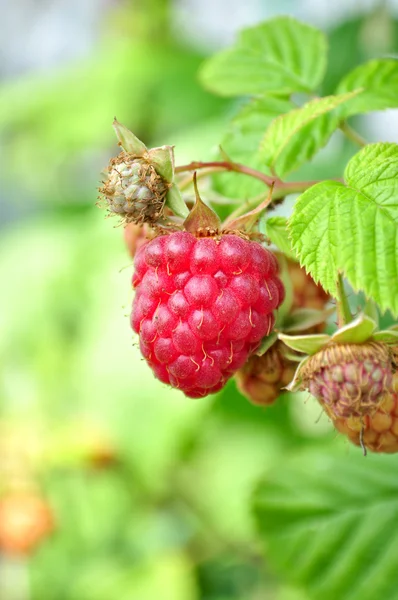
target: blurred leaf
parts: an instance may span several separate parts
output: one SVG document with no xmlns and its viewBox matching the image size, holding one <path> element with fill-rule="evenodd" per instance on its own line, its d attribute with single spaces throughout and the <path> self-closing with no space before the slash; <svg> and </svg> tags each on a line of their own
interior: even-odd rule
<svg viewBox="0 0 398 600">
<path fill-rule="evenodd" d="M 250 155 L 257 153 L 263 135 L 272 122 L 280 115 L 288 112 L 294 108 L 294 104 L 288 99 L 268 95 L 252 100 L 242 107 L 232 121 L 230 128 L 221 144 L 224 150 L 228 148 L 227 152 L 235 159 L 235 152 Z"/>
<path fill-rule="evenodd" d="M 0 247 L 0 270 L 7 281 L 7 294 L 0 297 L 0 327 L 2 331 L 0 342 L 0 387 L 3 401 L 16 412 L 45 411 L 46 417 L 57 420 L 77 410 L 87 416 L 94 415 L 99 424 L 105 424 L 110 436 L 120 448 L 126 461 L 136 468 L 149 487 L 156 490 L 167 488 L 167 474 L 179 457 L 188 439 L 195 434 L 199 422 L 208 409 L 211 399 L 191 404 L 182 394 L 155 380 L 149 367 L 144 363 L 137 347 L 133 347 L 134 338 L 128 319 L 132 297 L 130 278 L 131 272 L 119 269 L 130 262 L 123 245 L 122 230 L 112 228 L 109 221 L 104 220 L 98 209 L 85 216 L 63 221 L 50 220 L 16 228 L 3 238 Z M 25 291 L 29 289 L 29 302 Z"/>
<path fill-rule="evenodd" d="M 71 582 L 71 600 L 108 600 L 112 598 L 119 600 L 153 600 L 158 597 L 167 600 L 198 600 L 198 595 L 190 563 L 185 556 L 176 554 L 159 555 L 153 562 L 141 565 L 136 563 L 132 565 L 116 563 L 112 560 L 93 562 L 90 569 L 83 572 L 77 580 Z"/>
<path fill-rule="evenodd" d="M 174 131 L 189 127 L 194 120 L 199 121 L 218 114 L 224 102 L 201 89 L 194 76 L 201 57 L 186 49 L 182 53 L 180 47 L 147 44 L 138 40 L 121 36 L 107 39 L 92 58 L 45 76 L 28 77 L 2 84 L 0 98 L 0 130 L 6 134 L 6 151 L 3 156 L 3 175 L 13 185 L 29 193 L 17 195 L 25 198 L 35 195 L 39 203 L 47 201 L 71 204 L 93 201 L 101 170 L 109 160 L 109 148 L 115 147 L 111 124 L 114 114 L 148 144 L 156 136 L 162 136 L 159 146 L 165 143 L 164 138 Z"/>
<path fill-rule="evenodd" d="M 328 56 L 326 73 L 322 86 L 323 95 L 329 95 L 334 93 L 337 85 L 346 74 L 367 58 L 366 52 L 371 50 L 369 45 L 364 48 L 361 32 L 364 22 L 364 18 L 355 17 L 351 20 L 347 20 L 340 22 L 328 32 Z"/>
<path fill-rule="evenodd" d="M 326 67 L 326 42 L 323 32 L 287 16 L 274 18 L 259 25 L 242 31 L 235 47 L 221 52 L 208 60 L 202 68 L 200 75 L 203 85 L 212 91 L 224 96 L 244 95 L 268 93 L 288 94 L 299 91 L 309 92 L 317 88 L 321 81 Z"/>
<path fill-rule="evenodd" d="M 266 464 L 272 465 L 284 444 L 282 437 L 265 420 L 264 427 L 259 423 L 261 416 L 261 409 L 257 408 L 258 417 L 257 422 L 238 422 L 234 423 L 223 418 L 208 420 L 190 464 L 182 473 L 180 485 L 191 506 L 195 507 L 203 522 L 207 524 L 214 532 L 214 545 L 223 547 L 230 542 L 250 543 L 252 536 L 252 525 L 250 517 L 249 500 L 253 485 Z M 246 399 L 240 397 L 241 403 L 247 403 Z"/>
<path fill-rule="evenodd" d="M 270 239 L 272 243 L 288 257 L 292 258 L 293 260 L 297 260 L 296 255 L 292 249 L 290 240 L 289 240 L 287 228 L 287 218 L 280 216 L 275 216 L 267 219 L 265 225 L 266 234 Z"/>
<path fill-rule="evenodd" d="M 364 91 L 341 106 L 338 113 L 344 118 L 356 114 L 398 107 L 398 60 L 394 59 L 381 59 L 379 60 L 373 60 L 359 66 L 345 76 L 338 86 L 336 92 L 341 94 L 362 88 Z"/>
<path fill-rule="evenodd" d="M 271 122 L 281 114 L 290 111 L 294 106 L 289 100 L 270 96 L 265 96 L 254 100 L 242 107 L 233 120 L 227 132 L 221 142 L 221 147 L 233 160 L 264 171 L 264 163 L 259 154 L 260 141 Z M 264 184 L 254 178 L 236 174 L 225 173 L 214 177 L 216 188 L 227 196 L 241 199 L 256 195 L 264 192 Z"/>
<path fill-rule="evenodd" d="M 398 473 L 395 458 L 368 456 L 365 460 L 358 450 L 353 450 L 348 457 L 347 452 L 336 458 L 315 449 L 284 461 L 284 467 L 268 474 L 266 480 L 258 487 L 254 499 L 254 508 L 258 530 L 267 548 L 268 559 L 285 579 L 305 587 L 310 598 L 330 600 L 373 600 L 377 598 L 396 599 L 395 558 L 398 548 L 398 534 L 395 525 L 398 515 Z"/>
<path fill-rule="evenodd" d="M 287 316 L 283 324 L 283 332 L 292 333 L 301 331 L 312 328 L 315 326 L 324 324 L 328 316 L 334 312 L 336 308 L 332 307 L 327 310 L 322 310 L 307 308 L 296 309 Z"/>
<path fill-rule="evenodd" d="M 310 159 L 321 148 L 325 145 L 339 124 L 339 111 L 331 112 L 336 108 L 350 100 L 353 96 L 358 95 L 358 90 L 344 94 L 314 99 L 301 107 L 279 116 L 270 124 L 260 144 L 260 157 L 268 167 L 282 177 Z"/>
</svg>

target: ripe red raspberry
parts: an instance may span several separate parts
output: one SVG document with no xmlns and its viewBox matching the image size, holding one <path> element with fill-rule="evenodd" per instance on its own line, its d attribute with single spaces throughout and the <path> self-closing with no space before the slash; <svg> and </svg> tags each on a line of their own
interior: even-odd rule
<svg viewBox="0 0 398 600">
<path fill-rule="evenodd" d="M 283 344 L 277 342 L 261 356 L 254 355 L 249 358 L 247 362 L 236 374 L 236 380 L 237 386 L 241 393 L 249 399 L 253 404 L 261 406 L 269 406 L 277 399 L 281 392 L 281 389 L 290 383 L 293 378 L 298 363 L 290 360 L 283 354 Z"/>
<path fill-rule="evenodd" d="M 383 399 L 383 397 L 392 384 L 393 362 L 391 350 L 385 344 L 371 342 L 360 344 L 334 344 L 324 348 L 311 357 L 303 367 L 302 372 L 303 387 L 311 392 L 321 403 L 332 418 L 369 415 L 375 412 Z"/>
<path fill-rule="evenodd" d="M 188 397 L 201 397 L 220 390 L 226 382 L 246 361 L 249 355 L 256 350 L 262 338 L 270 333 L 274 324 L 273 311 L 282 303 L 284 292 L 283 286 L 277 275 L 278 266 L 274 255 L 259 244 L 232 234 L 199 238 L 185 231 L 158 237 L 144 245 L 136 254 L 133 284 L 137 291 L 133 306 L 131 321 L 134 331 L 139 334 L 141 352 L 159 380 L 183 391 Z"/>
<path fill-rule="evenodd" d="M 393 377 L 393 384 L 389 393 L 385 396 L 377 410 L 372 416 L 342 418 L 334 420 L 334 424 L 337 430 L 346 435 L 350 441 L 357 445 L 361 445 L 361 429 L 362 431 L 362 440 L 365 447 L 373 452 L 384 453 L 394 453 L 398 452 L 398 373 Z"/>
</svg>

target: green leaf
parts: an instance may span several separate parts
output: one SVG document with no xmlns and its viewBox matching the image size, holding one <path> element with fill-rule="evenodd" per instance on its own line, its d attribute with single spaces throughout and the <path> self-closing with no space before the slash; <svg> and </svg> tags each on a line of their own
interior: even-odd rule
<svg viewBox="0 0 398 600">
<path fill-rule="evenodd" d="M 300 262 L 310 273 L 316 282 L 320 282 L 326 291 L 336 295 L 336 283 L 338 272 L 343 271 L 354 290 L 363 290 L 365 294 L 376 301 L 382 310 L 390 309 L 398 315 L 397 279 L 398 275 L 398 145 L 391 143 L 379 143 L 366 146 L 349 161 L 345 173 L 346 186 L 336 181 L 328 181 L 317 184 L 302 194 L 296 203 L 289 224 L 293 248 L 300 258 Z"/>
<path fill-rule="evenodd" d="M 346 75 L 339 84 L 335 93 L 345 93 L 359 88 L 363 88 L 363 92 L 342 106 L 339 112 L 342 117 L 345 118 L 351 115 L 390 108 L 398 108 L 398 60 L 392 59 L 387 59 L 373 60 L 361 65 Z"/>
<path fill-rule="evenodd" d="M 189 211 L 182 197 L 179 189 L 174 182 L 169 189 L 167 193 L 166 200 L 166 205 L 171 209 L 174 214 L 183 218 L 187 218 Z"/>
<path fill-rule="evenodd" d="M 281 177 L 294 170 L 313 157 L 315 153 L 325 145 L 334 131 L 338 128 L 340 119 L 339 113 L 333 110 L 359 94 L 358 90 L 344 94 L 314 99 L 303 106 L 278 117 L 270 124 L 260 145 L 260 157 L 269 167 Z"/>
<path fill-rule="evenodd" d="M 398 464 L 395 457 L 369 456 L 365 459 L 361 454 L 361 450 L 352 448 L 349 454 L 345 448 L 341 456 L 333 457 L 329 453 L 322 453 L 317 449 L 285 460 L 280 468 L 268 474 L 266 479 L 258 488 L 254 497 L 254 510 L 257 528 L 267 549 L 267 560 L 276 567 L 283 580 L 303 586 L 312 600 L 373 600 L 378 599 L 393 600 L 397 599 L 396 574 L 396 558 L 398 551 Z"/>
<path fill-rule="evenodd" d="M 335 343 L 363 343 L 371 338 L 377 326 L 376 322 L 371 318 L 361 313 L 355 320 L 337 330 L 332 336 L 331 340 Z"/>
<path fill-rule="evenodd" d="M 244 153 L 245 156 L 257 154 L 261 139 L 267 129 L 273 120 L 281 114 L 287 113 L 294 108 L 294 104 L 287 99 L 271 96 L 263 96 L 263 97 L 252 100 L 242 107 L 238 113 L 233 119 L 230 127 L 222 141 L 221 146 L 236 161 L 236 154 Z"/>
<path fill-rule="evenodd" d="M 259 25 L 242 31 L 236 45 L 232 48 L 221 52 L 208 60 L 201 69 L 200 76 L 203 85 L 210 90 L 223 96 L 246 95 L 268 93 L 289 94 L 295 92 L 311 92 L 321 83 L 326 67 L 326 40 L 323 32 L 289 17 L 277 17 Z"/>
<path fill-rule="evenodd" d="M 222 149 L 235 161 L 260 170 L 264 171 L 264 165 L 259 156 L 258 150 L 261 139 L 270 123 L 281 114 L 292 110 L 294 106 L 288 99 L 266 96 L 251 101 L 244 106 L 232 121 L 228 130 L 221 142 Z M 264 184 L 256 179 L 232 173 L 224 173 L 214 177 L 216 189 L 228 197 L 241 199 L 260 194 L 264 191 Z"/>
<path fill-rule="evenodd" d="M 297 260 L 297 257 L 291 247 L 291 243 L 288 236 L 287 225 L 287 219 L 282 216 L 275 216 L 268 219 L 265 224 L 266 234 L 274 245 L 279 249 L 287 256 L 293 259 L 293 260 Z"/>
</svg>

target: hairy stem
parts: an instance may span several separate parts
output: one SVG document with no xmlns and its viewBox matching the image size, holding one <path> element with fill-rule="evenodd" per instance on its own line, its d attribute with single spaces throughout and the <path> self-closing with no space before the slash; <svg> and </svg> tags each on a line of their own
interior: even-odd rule
<svg viewBox="0 0 398 600">
<path fill-rule="evenodd" d="M 273 198 L 278 199 L 282 198 L 288 194 L 300 193 L 319 182 L 320 181 L 284 182 L 277 177 L 273 177 L 265 174 L 257 170 L 242 164 L 228 161 L 212 161 L 208 162 L 194 161 L 186 165 L 177 166 L 174 173 L 181 173 L 189 171 L 199 171 L 198 176 L 203 176 L 218 172 L 227 171 L 240 173 L 249 176 L 253 177 L 261 181 L 269 188 L 273 185 Z M 192 179 L 187 177 L 180 183 L 179 187 L 183 189 L 187 187 L 191 183 Z"/>
<path fill-rule="evenodd" d="M 367 144 L 366 140 L 357 132 L 345 121 L 344 121 L 340 124 L 340 128 L 347 138 L 351 140 L 354 143 L 362 147 L 366 146 Z"/>
<path fill-rule="evenodd" d="M 352 320 L 352 316 L 347 297 L 345 293 L 343 277 L 339 272 L 337 282 L 337 299 L 338 321 L 338 326 L 341 327 L 351 322 Z"/>
<path fill-rule="evenodd" d="M 208 162 L 194 161 L 189 164 L 175 167 L 175 173 L 179 173 L 187 171 L 193 171 L 205 168 L 217 168 L 217 170 L 238 172 L 256 178 L 260 180 L 269 187 L 274 183 L 276 184 L 276 179 L 265 174 L 257 170 L 242 164 L 228 161 L 210 161 Z"/>
</svg>

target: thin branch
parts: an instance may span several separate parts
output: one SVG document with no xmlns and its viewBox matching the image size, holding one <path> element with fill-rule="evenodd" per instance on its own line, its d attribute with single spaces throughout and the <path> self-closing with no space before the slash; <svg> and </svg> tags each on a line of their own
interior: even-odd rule
<svg viewBox="0 0 398 600">
<path fill-rule="evenodd" d="M 282 181 L 277 178 L 271 177 L 257 170 L 242 164 L 228 161 L 210 161 L 208 162 L 194 161 L 186 165 L 179 166 L 175 168 L 175 173 L 179 173 L 189 171 L 193 171 L 205 168 L 213 167 L 222 170 L 242 173 L 260 180 L 269 187 L 273 184 L 282 183 Z"/>
<path fill-rule="evenodd" d="M 367 141 L 355 130 L 345 121 L 344 121 L 340 124 L 340 128 L 347 138 L 357 145 L 361 147 L 363 147 L 367 145 Z"/>
<path fill-rule="evenodd" d="M 282 198 L 288 194 L 300 193 L 319 182 L 318 180 L 297 182 L 283 182 L 280 178 L 267 175 L 257 170 L 242 164 L 228 161 L 212 161 L 208 162 L 194 161 L 186 165 L 178 166 L 174 169 L 176 173 L 183 173 L 189 171 L 199 171 L 198 176 L 205 176 L 217 172 L 226 171 L 240 173 L 257 179 L 263 182 L 269 189 L 273 184 L 273 198 L 278 199 Z M 180 184 L 184 188 L 188 187 L 193 178 L 184 178 Z"/>
<path fill-rule="evenodd" d="M 197 172 L 197 179 L 205 177 L 214 174 L 212 173 L 222 172 L 226 170 L 222 167 L 211 167 L 205 168 Z M 178 186 L 181 191 L 189 187 L 193 184 L 193 178 L 191 174 L 186 177 L 182 179 L 178 182 Z M 181 170 L 177 171 L 183 167 L 176 167 L 175 172 L 184 172 Z"/>
</svg>

